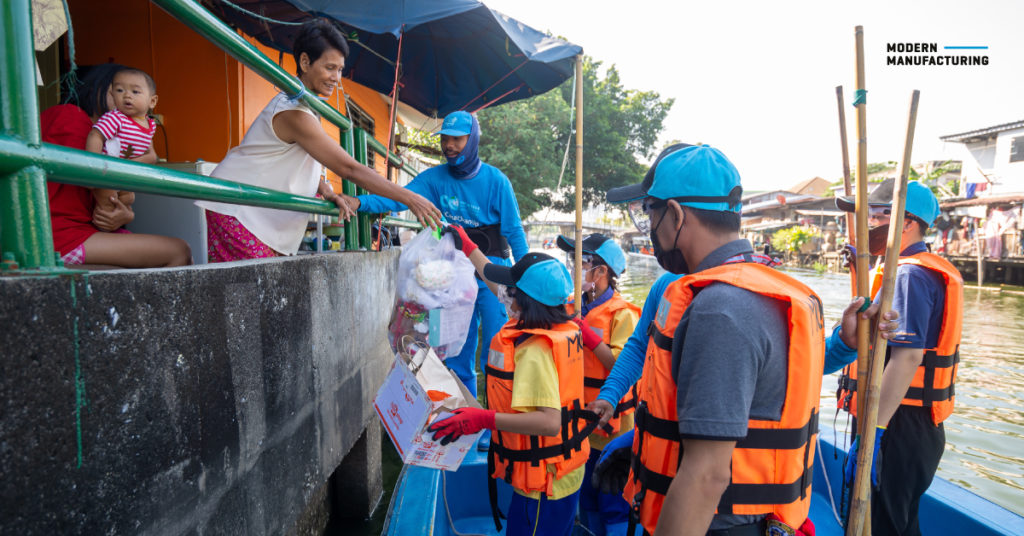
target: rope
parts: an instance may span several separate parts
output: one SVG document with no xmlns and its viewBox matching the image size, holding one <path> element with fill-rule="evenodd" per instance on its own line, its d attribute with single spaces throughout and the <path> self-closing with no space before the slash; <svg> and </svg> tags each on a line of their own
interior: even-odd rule
<svg viewBox="0 0 1024 536">
<path fill-rule="evenodd" d="M 79 82 L 77 75 L 76 53 L 75 46 L 73 25 L 67 0 L 62 0 L 66 20 L 68 37 L 67 39 L 70 68 L 68 72 L 61 77 L 61 85 L 67 88 L 68 94 L 68 98 L 65 102 L 78 101 L 77 89 Z"/>
<path fill-rule="evenodd" d="M 288 101 L 293 103 L 297 103 L 303 97 L 308 94 L 302 80 L 296 77 L 296 79 L 299 84 L 300 88 L 298 92 L 293 95 L 288 95 Z"/>
<path fill-rule="evenodd" d="M 566 168 L 573 135 L 574 133 L 574 126 L 575 100 L 576 96 L 575 85 L 575 73 L 573 76 L 573 89 L 571 93 L 570 117 L 569 122 L 569 136 L 567 140 L 560 173 L 555 191 L 556 192 L 560 189 Z M 547 222 L 552 207 L 550 205 L 547 210 L 543 222 Z"/>
<path fill-rule="evenodd" d="M 264 22 L 288 26 L 301 26 L 305 22 L 288 22 L 275 19 L 253 12 L 235 4 L 228 0 L 220 0 L 221 3 L 250 16 Z"/>
<path fill-rule="evenodd" d="M 225 78 L 226 103 L 227 119 L 228 139 L 227 150 L 229 151 L 233 146 L 233 131 L 232 124 L 233 124 L 231 108 L 230 75 L 228 55 L 225 51 L 224 56 Z"/>
<path fill-rule="evenodd" d="M 518 86 L 506 92 L 494 99 L 486 103 L 472 111 L 471 113 L 475 114 L 479 111 L 502 99 L 508 95 L 512 93 L 516 92 L 524 86 L 525 82 Z"/>
<path fill-rule="evenodd" d="M 484 90 L 478 95 L 470 100 L 458 110 L 464 110 L 472 103 L 481 97 L 483 97 L 489 90 L 493 88 L 518 70 L 529 62 L 529 59 L 526 59 L 513 69 L 505 75 L 499 79 L 490 86 Z"/>
<path fill-rule="evenodd" d="M 487 535 L 480 534 L 468 533 L 468 534 L 459 532 L 455 527 L 454 521 L 450 511 L 449 504 L 447 499 L 446 484 L 446 471 L 441 470 L 442 486 L 442 495 L 448 520 L 453 533 L 457 536 L 485 536 Z"/>
<path fill-rule="evenodd" d="M 396 125 L 396 117 L 399 86 L 400 72 L 400 65 L 404 33 L 404 24 L 403 24 L 399 35 L 396 60 L 394 64 L 395 66 L 394 82 L 391 94 L 392 101 L 391 106 L 389 120 L 388 145 L 388 152 L 394 152 L 394 132 Z"/>
<path fill-rule="evenodd" d="M 275 19 L 253 12 L 235 4 L 228 0 L 219 0 L 224 4 L 236 10 L 259 20 L 265 23 L 272 23 L 287 26 L 301 26 L 305 22 L 292 22 Z M 394 65 L 394 62 L 359 41 L 357 33 L 351 32 L 348 37 L 348 41 L 357 45 L 363 48 L 383 61 L 390 65 Z"/>
<path fill-rule="evenodd" d="M 866 104 L 866 100 L 867 90 L 861 89 L 857 89 L 859 90 L 855 90 L 855 97 L 851 105 L 855 107 L 861 104 Z"/>
<path fill-rule="evenodd" d="M 394 82 L 391 94 L 391 104 L 389 116 L 388 147 L 388 153 L 394 152 L 394 136 L 397 120 L 397 107 L 399 87 L 402 48 L 404 35 L 404 23 L 400 30 L 395 64 Z M 378 226 L 378 234 L 377 251 L 381 251 L 382 241 L 382 236 L 380 232 L 383 228 L 383 214 L 378 216 L 377 228 Z M 387 174 L 390 175 L 392 167 L 388 159 L 389 155 L 385 155 L 385 169 Z M 400 170 L 395 169 L 395 182 L 397 185 Z"/>
<path fill-rule="evenodd" d="M 598 536 L 587 527 L 581 523 L 579 519 L 577 518 L 574 523 L 574 527 L 579 529 L 586 533 L 587 536 Z"/>
<path fill-rule="evenodd" d="M 817 452 L 826 484 L 826 489 L 827 487 L 832 512 L 839 526 L 843 527 L 844 525 L 838 512 L 836 506 L 827 470 L 826 469 L 822 453 L 820 436 L 816 439 L 818 443 L 817 448 Z"/>
<path fill-rule="evenodd" d="M 395 65 L 395 62 L 394 62 L 385 56 L 374 50 L 367 45 L 362 43 L 358 39 L 358 34 L 355 32 L 351 32 L 348 37 L 348 41 L 361 47 L 383 61 L 389 65 Z"/>
</svg>

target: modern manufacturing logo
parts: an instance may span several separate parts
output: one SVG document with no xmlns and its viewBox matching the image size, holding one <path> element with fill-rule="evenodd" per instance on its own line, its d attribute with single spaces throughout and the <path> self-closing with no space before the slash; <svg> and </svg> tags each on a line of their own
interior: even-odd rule
<svg viewBox="0 0 1024 536">
<path fill-rule="evenodd" d="M 940 46 L 936 43 L 886 43 L 886 66 L 989 66 L 989 57 L 987 53 L 988 46 Z"/>
</svg>

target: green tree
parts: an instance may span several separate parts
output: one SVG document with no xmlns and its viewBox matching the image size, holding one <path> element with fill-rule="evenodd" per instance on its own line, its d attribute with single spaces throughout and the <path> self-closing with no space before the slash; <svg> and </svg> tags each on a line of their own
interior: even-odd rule
<svg viewBox="0 0 1024 536">
<path fill-rule="evenodd" d="M 511 180 L 523 217 L 549 205 L 564 211 L 575 206 L 571 187 L 575 180 L 575 152 L 574 120 L 570 126 L 570 109 L 574 88 L 570 79 L 556 89 L 535 97 L 483 110 L 478 116 L 482 133 L 480 153 L 482 159 L 502 170 Z M 674 99 L 662 99 L 657 92 L 624 89 L 616 68 L 612 65 L 601 75 L 601 63 L 585 56 L 583 70 L 584 108 L 583 190 L 584 204 L 603 202 L 605 191 L 614 187 L 639 182 L 648 167 L 642 161 L 651 158 L 657 149 L 656 143 Z M 570 146 L 561 190 L 556 190 L 567 142 Z"/>
<path fill-rule="evenodd" d="M 959 195 L 959 180 L 950 181 L 944 185 L 939 184 L 939 179 L 948 173 L 961 172 L 961 162 L 957 161 L 948 160 L 925 174 L 922 174 L 911 168 L 909 172 L 909 178 L 912 180 L 918 180 L 927 186 L 939 197 L 954 197 Z"/>
<path fill-rule="evenodd" d="M 776 231 L 771 238 L 771 244 L 774 249 L 780 251 L 799 252 L 801 247 L 806 243 L 821 235 L 815 228 L 807 226 L 798 226 Z"/>
</svg>

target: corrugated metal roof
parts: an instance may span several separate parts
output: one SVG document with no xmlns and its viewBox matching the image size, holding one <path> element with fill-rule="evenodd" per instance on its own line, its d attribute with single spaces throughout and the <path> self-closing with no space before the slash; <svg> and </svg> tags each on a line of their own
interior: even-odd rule
<svg viewBox="0 0 1024 536">
<path fill-rule="evenodd" d="M 743 213 L 754 212 L 768 208 L 780 207 L 784 205 L 797 205 L 821 199 L 821 197 L 805 195 L 795 195 L 785 199 L 785 203 L 780 203 L 775 199 L 771 199 L 763 202 L 755 203 L 742 207 Z"/>
<path fill-rule="evenodd" d="M 940 136 L 940 140 L 964 143 L 982 140 L 1000 132 L 1017 129 L 1018 128 L 1024 128 L 1024 120 L 1017 121 L 955 134 Z"/>
<path fill-rule="evenodd" d="M 965 206 L 971 206 L 1010 203 L 1014 203 L 1024 201 L 1024 193 L 1010 194 L 993 196 L 981 197 L 944 202 L 940 203 L 940 207 L 944 209 Z"/>
</svg>

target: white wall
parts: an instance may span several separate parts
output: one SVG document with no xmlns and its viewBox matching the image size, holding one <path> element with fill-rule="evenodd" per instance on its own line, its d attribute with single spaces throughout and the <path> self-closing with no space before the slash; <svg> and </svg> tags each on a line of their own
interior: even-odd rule
<svg viewBox="0 0 1024 536">
<path fill-rule="evenodd" d="M 996 139 L 964 144 L 952 144 L 960 147 L 953 150 L 956 158 L 960 158 L 963 163 L 961 177 L 968 182 L 983 182 L 982 171 L 995 183 L 979 195 L 984 197 L 1017 193 L 1024 193 L 1024 161 L 1010 163 L 1010 151 L 1013 138 L 1024 136 L 1024 127 L 999 133 Z"/>
<path fill-rule="evenodd" d="M 998 136 L 996 143 L 996 151 L 994 169 L 998 184 L 993 189 L 995 195 L 1014 193 L 1024 193 L 1024 161 L 1010 163 L 1010 154 L 1013 138 L 1024 136 L 1024 127 L 1018 129 L 1002 132 Z"/>
</svg>

